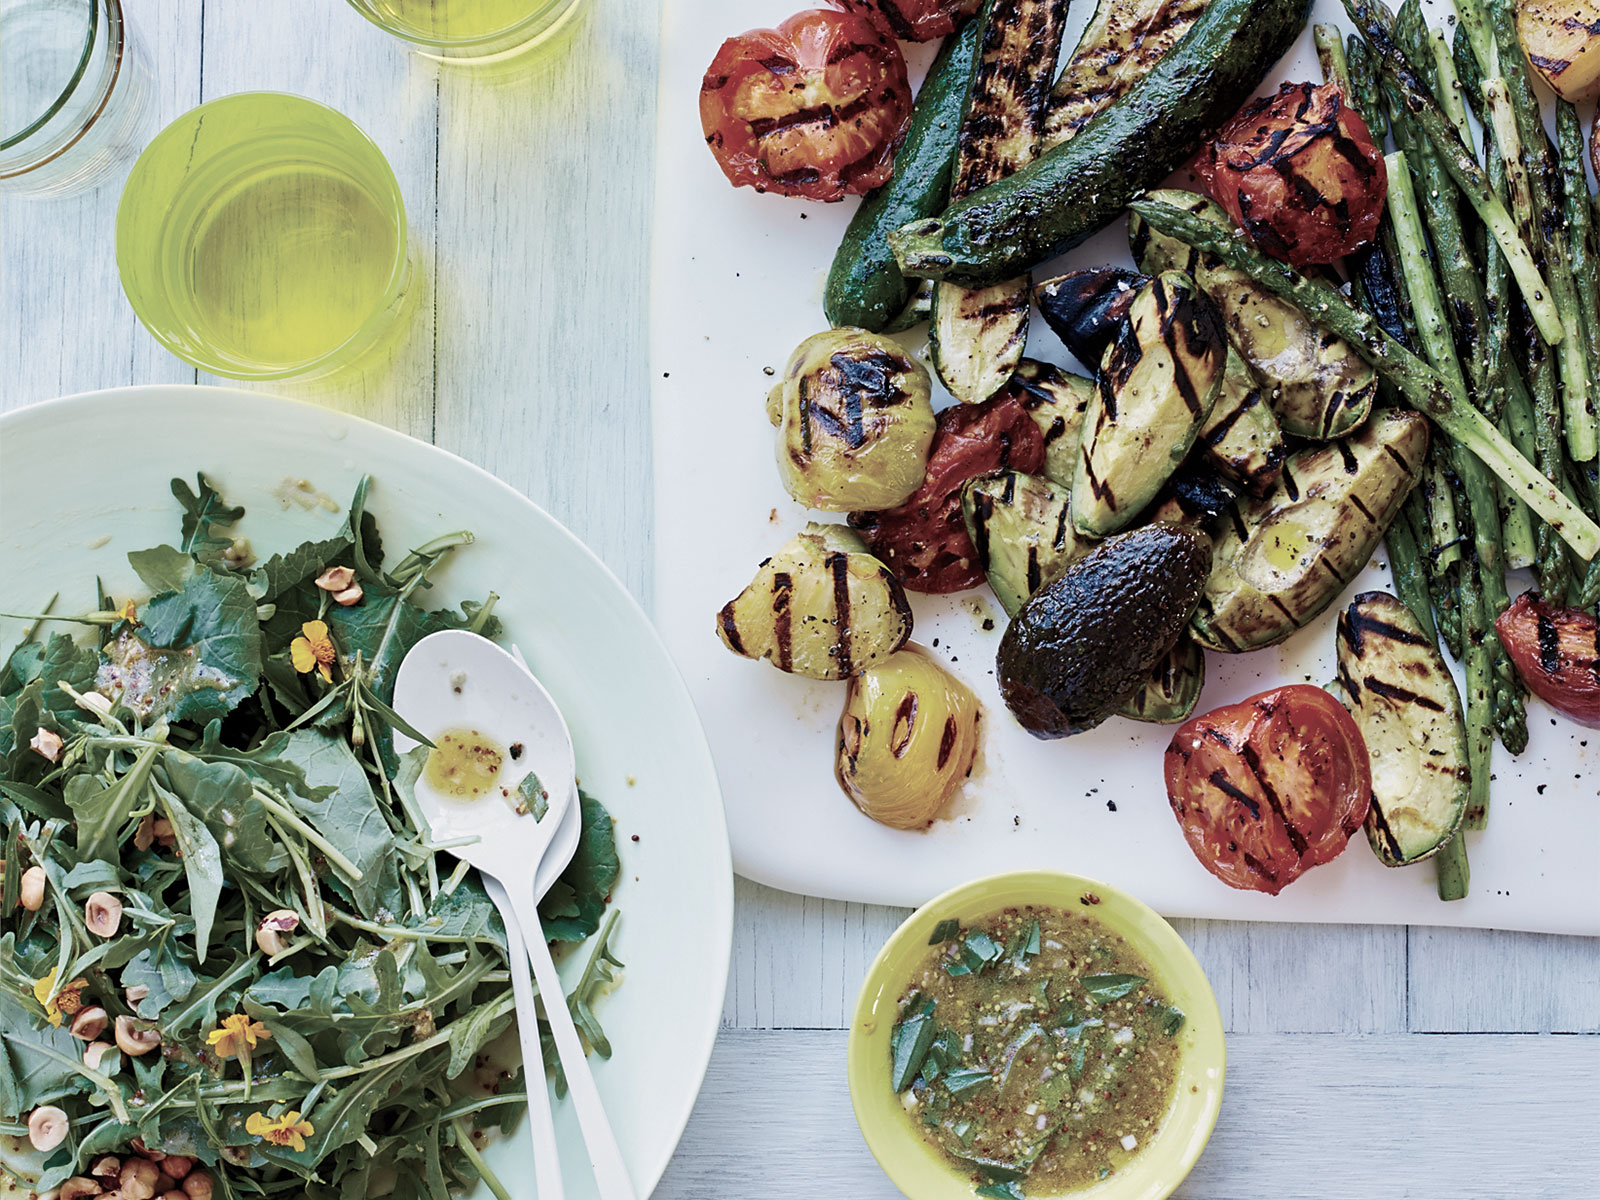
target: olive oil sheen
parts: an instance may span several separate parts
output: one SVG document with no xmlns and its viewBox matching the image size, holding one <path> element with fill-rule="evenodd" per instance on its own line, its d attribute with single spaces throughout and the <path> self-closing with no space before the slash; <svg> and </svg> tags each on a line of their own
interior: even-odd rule
<svg viewBox="0 0 1600 1200">
<path fill-rule="evenodd" d="M 371 8 L 385 22 L 426 39 L 442 41 L 457 41 L 490 37 L 514 26 L 549 6 L 548 0 L 372 0 Z"/>
</svg>

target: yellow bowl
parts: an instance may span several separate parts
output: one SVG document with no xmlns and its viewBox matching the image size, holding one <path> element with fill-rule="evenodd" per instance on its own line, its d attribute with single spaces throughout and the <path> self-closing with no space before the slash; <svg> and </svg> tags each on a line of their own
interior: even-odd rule
<svg viewBox="0 0 1600 1200">
<path fill-rule="evenodd" d="M 1115 1175 L 1067 1194 L 1075 1200 L 1159 1200 L 1170 1195 L 1193 1168 L 1214 1128 L 1221 1105 L 1226 1055 L 1221 1019 L 1215 997 L 1196 959 L 1174 929 L 1151 908 L 1114 887 L 1078 876 L 1052 871 L 1028 871 L 989 876 L 952 889 L 915 911 L 888 940 L 868 970 L 851 1023 L 848 1050 L 848 1078 L 855 1115 L 868 1146 L 892 1182 L 912 1200 L 973 1200 L 974 1183 L 920 1135 L 892 1089 L 890 1039 L 899 1001 L 929 951 L 929 937 L 939 921 L 954 918 L 966 924 L 1008 907 L 1026 905 L 1076 909 L 1091 895 L 1092 915 L 1147 959 L 1169 999 L 1186 1013 L 1174 1104 L 1157 1135 Z"/>
</svg>

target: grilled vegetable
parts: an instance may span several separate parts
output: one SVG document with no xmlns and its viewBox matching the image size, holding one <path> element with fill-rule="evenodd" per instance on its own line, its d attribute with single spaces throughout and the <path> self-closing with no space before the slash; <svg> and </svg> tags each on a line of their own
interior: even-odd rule
<svg viewBox="0 0 1600 1200">
<path fill-rule="evenodd" d="M 1265 397 L 1265 391 L 1251 370 L 1230 344 L 1227 348 L 1221 387 L 1212 411 L 1199 430 L 1199 442 L 1209 462 L 1252 495 L 1261 496 L 1267 494 L 1278 480 L 1287 451 L 1277 419 Z"/>
<path fill-rule="evenodd" d="M 1373 240 L 1382 214 L 1386 187 L 1385 162 L 1361 116 L 1347 104 L 1337 84 L 1284 83 L 1276 96 L 1259 98 L 1244 107 L 1200 154 L 1196 168 L 1208 191 L 1263 251 L 1298 266 L 1333 263 Z"/>
<path fill-rule="evenodd" d="M 980 7 L 981 0 L 833 0 L 838 6 L 870 13 L 887 24 L 896 37 L 906 41 L 923 42 L 946 36 Z"/>
<path fill-rule="evenodd" d="M 1520 596 L 1497 620 L 1496 628 L 1529 691 L 1578 724 L 1600 729 L 1600 623 L 1590 611 L 1552 606 L 1533 591 Z"/>
<path fill-rule="evenodd" d="M 1240 494 L 1237 488 L 1221 477 L 1204 458 L 1191 455 L 1169 479 L 1149 509 L 1139 519 L 1140 524 L 1159 522 L 1208 529 L 1218 517 L 1231 509 Z"/>
<path fill-rule="evenodd" d="M 831 324 L 881 331 L 895 323 L 912 298 L 912 284 L 901 274 L 887 240 L 889 232 L 914 219 L 938 213 L 947 201 L 950 176 L 967 88 L 975 65 L 982 31 L 981 22 L 971 21 L 942 46 L 918 92 L 903 144 L 894 156 L 893 174 L 886 183 L 865 197 L 851 219 L 832 263 L 824 294 L 824 311 Z"/>
<path fill-rule="evenodd" d="M 1344 700 L 1367 746 L 1372 770 L 1372 802 L 1364 825 L 1374 853 L 1386 866 L 1400 866 L 1433 856 L 1460 828 L 1471 790 L 1466 727 L 1460 695 L 1442 656 L 1409 607 L 1387 592 L 1359 594 L 1339 616 L 1337 639 L 1338 680 Z"/>
<path fill-rule="evenodd" d="M 1195 147 L 1242 104 L 1300 32 L 1308 9 L 1307 0 L 1213 0 L 1193 26 L 1130 90 L 1069 141 L 1050 150 L 1016 174 L 953 202 L 939 218 L 912 222 L 890 237 L 903 272 L 980 286 L 1007 279 L 1079 243 L 1117 217 L 1132 197 L 1160 181 L 1190 156 Z"/>
<path fill-rule="evenodd" d="M 963 518 L 976 552 L 976 561 L 1008 616 L 1013 616 L 1028 599 L 1061 576 L 1072 563 L 1086 554 L 1092 545 L 1076 533 L 1072 525 L 1068 490 L 1041 478 L 1012 470 L 970 480 L 965 487 L 962 505 Z"/>
<path fill-rule="evenodd" d="M 720 167 L 733 185 L 828 202 L 867 192 L 887 182 L 911 112 L 912 100 L 904 59 L 897 44 L 877 22 L 860 14 L 812 8 L 792 16 L 773 29 L 757 29 L 725 40 L 707 70 L 701 86 L 699 105 L 703 134 Z"/>
<path fill-rule="evenodd" d="M 975 586 L 984 579 L 961 517 L 962 488 L 969 479 L 1008 467 L 1032 474 L 1040 469 L 1046 457 L 1040 427 L 1009 393 L 978 405 L 958 405 L 945 409 L 936 418 L 936 431 L 923 483 L 904 504 L 890 510 L 851 513 L 850 523 L 862 532 L 875 553 L 887 563 L 909 590 L 943 594 Z"/>
<path fill-rule="evenodd" d="M 950 197 L 958 198 L 975 189 L 1002 180 L 1035 158 L 1043 131 L 1044 106 L 1065 20 L 1066 0 L 988 0 L 982 19 L 986 26 L 979 61 L 967 99 L 952 175 Z M 1030 280 L 1022 276 L 973 289 L 942 282 L 935 285 L 929 345 L 935 370 L 953 396 L 965 403 L 981 402 L 999 391 L 1019 363 L 1026 345 Z"/>
<path fill-rule="evenodd" d="M 1517 0 L 1515 22 L 1516 32 L 1530 63 L 1548 86 L 1570 103 L 1592 98 L 1600 88 L 1600 5 L 1591 0 Z"/>
<path fill-rule="evenodd" d="M 1092 367 L 1099 364 L 1105 351 L 1124 323 L 1135 294 L 1147 281 L 1147 276 L 1124 268 L 1105 267 L 1072 272 L 1044 282 L 1035 288 L 1034 299 L 1046 322 L 1079 361 Z"/>
<path fill-rule="evenodd" d="M 997 655 L 997 672 L 1002 698 L 1021 725 L 1036 737 L 1055 738 L 1089 730 L 1113 714 L 1140 689 L 1176 641 L 1202 592 L 1211 559 L 1210 541 L 1198 531 L 1154 524 L 1112 538 L 1088 554 L 1018 611 L 1002 638 Z"/>
<path fill-rule="evenodd" d="M 854 676 L 888 657 L 905 644 L 912 630 L 912 613 L 900 583 L 883 563 L 869 553 L 861 539 L 845 527 L 812 523 L 759 568 L 753 582 L 717 613 L 717 634 L 729 649 L 750 659 L 768 659 L 781 670 L 815 679 L 833 680 Z"/>
<path fill-rule="evenodd" d="M 1177 723 L 1188 719 L 1195 708 L 1205 680 L 1205 651 L 1185 632 L 1153 669 L 1145 685 L 1118 710 L 1119 714 L 1137 720 L 1154 723 Z"/>
<path fill-rule="evenodd" d="M 1096 116 L 1128 92 L 1187 32 L 1208 6 L 1209 0 L 1101 0 L 1089 24 L 1052 90 L 1046 118 L 1045 145 L 1052 148 L 1075 136 Z"/>
<path fill-rule="evenodd" d="M 1268 398 L 1284 433 L 1323 440 L 1346 435 L 1366 420 L 1376 389 L 1376 375 L 1352 346 L 1311 323 L 1296 306 L 1275 296 L 1223 262 L 1159 232 L 1136 214 L 1130 221 L 1130 243 L 1135 259 L 1145 271 L 1188 270 L 1218 308 L 1234 348 L 1271 388 Z M 1227 215 L 1216 203 L 1198 195 L 1176 190 L 1151 192 L 1149 199 L 1164 202 L 1224 228 L 1232 228 Z"/>
<path fill-rule="evenodd" d="M 1220 389 L 1226 356 L 1226 342 L 1218 315 L 1191 277 L 1178 272 L 1164 272 L 1142 287 L 1129 308 L 1127 322 L 1102 359 L 1095 396 L 1086 415 L 1082 442 L 1072 487 L 1073 520 L 1080 533 L 1103 537 L 1127 525 L 1151 500 L 1184 457 L 1212 409 Z"/>
<path fill-rule="evenodd" d="M 1095 392 L 1093 381 L 1037 360 L 1023 359 L 1007 385 L 1006 394 L 1016 399 L 1038 426 L 1044 442 L 1044 457 L 1040 473 L 1050 481 L 1070 488 L 1076 463 L 1084 416 Z"/>
<path fill-rule="evenodd" d="M 1408 412 L 1388 411 L 1378 414 L 1356 437 L 1330 445 L 1304 450 L 1290 457 L 1274 492 L 1263 500 L 1241 500 L 1233 509 L 1216 544 L 1215 564 L 1192 623 L 1194 634 L 1203 646 L 1234 654 L 1281 642 L 1325 609 L 1368 560 L 1405 497 L 1420 477 L 1429 437 L 1427 420 Z"/>
<path fill-rule="evenodd" d="M 851 679 L 838 729 L 836 776 L 843 790 L 864 814 L 881 823 L 898 829 L 921 829 L 930 824 L 971 771 L 978 746 L 981 709 L 973 693 L 922 649 L 913 644 Z"/>
<path fill-rule="evenodd" d="M 1368 753 L 1355 722 L 1339 703 L 1320 688 L 1294 684 L 1269 691 L 1190 720 L 1177 731 L 1166 752 L 1164 768 L 1169 801 L 1185 837 L 1200 863 L 1230 887 L 1276 894 L 1306 870 L 1337 857 L 1366 817 L 1372 786 Z"/>
<path fill-rule="evenodd" d="M 807 507 L 829 511 L 887 508 L 903 503 L 922 483 L 935 427 L 927 371 L 889 339 L 862 329 L 828 330 L 806 339 L 791 355 L 782 378 L 768 396 L 768 416 L 779 429 L 777 459 L 780 478 L 791 497 Z"/>
</svg>

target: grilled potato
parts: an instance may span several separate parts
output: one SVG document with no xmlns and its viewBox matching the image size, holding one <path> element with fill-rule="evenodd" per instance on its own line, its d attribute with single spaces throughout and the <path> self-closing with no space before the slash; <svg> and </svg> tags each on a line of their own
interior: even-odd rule
<svg viewBox="0 0 1600 1200">
<path fill-rule="evenodd" d="M 752 583 L 717 613 L 717 635 L 732 652 L 754 659 L 767 659 L 784 672 L 825 680 L 838 680 L 857 675 L 895 652 L 909 639 L 914 621 L 904 591 L 890 570 L 868 552 L 860 537 L 844 527 L 811 523 L 759 569 Z"/>
<path fill-rule="evenodd" d="M 1577 103 L 1594 97 L 1600 90 L 1600 4 L 1593 0 L 1517 0 L 1515 18 L 1518 36 L 1529 62 L 1553 91 L 1570 102 Z"/>
<path fill-rule="evenodd" d="M 981 708 L 972 692 L 919 647 L 910 646 L 852 679 L 838 728 L 836 775 L 841 787 L 862 812 L 880 823 L 901 829 L 921 829 L 930 824 L 971 770 L 977 750 Z"/>
<path fill-rule="evenodd" d="M 875 510 L 895 507 L 907 499 L 922 482 L 935 427 L 928 372 L 891 340 L 859 328 L 827 329 L 805 340 L 791 355 L 781 381 L 769 392 L 768 417 L 778 427 L 777 458 L 780 477 L 788 494 L 807 507 L 829 511 Z"/>
</svg>

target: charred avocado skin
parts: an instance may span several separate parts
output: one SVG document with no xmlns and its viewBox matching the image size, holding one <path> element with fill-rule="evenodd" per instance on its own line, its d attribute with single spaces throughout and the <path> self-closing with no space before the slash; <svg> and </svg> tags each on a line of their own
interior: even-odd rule
<svg viewBox="0 0 1600 1200">
<path fill-rule="evenodd" d="M 1037 738 L 1056 738 L 1087 731 L 1112 715 L 1146 682 L 1152 669 L 1169 652 L 1201 597 L 1211 565 L 1211 542 L 1201 531 L 1156 523 L 1108 539 L 1020 609 L 1002 639 L 996 661 L 1002 697 L 1019 723 Z"/>
</svg>

